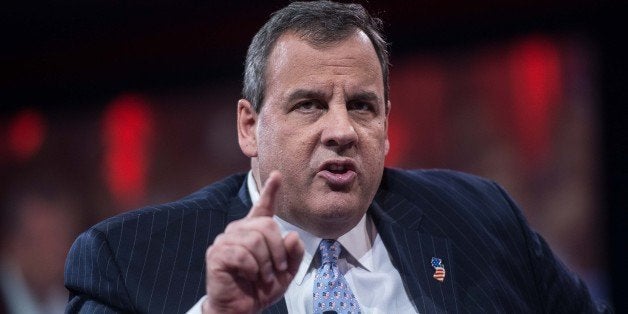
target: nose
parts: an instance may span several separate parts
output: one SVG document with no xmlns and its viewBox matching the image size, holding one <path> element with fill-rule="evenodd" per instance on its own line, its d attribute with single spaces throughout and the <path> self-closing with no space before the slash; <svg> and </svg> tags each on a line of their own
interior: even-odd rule
<svg viewBox="0 0 628 314">
<path fill-rule="evenodd" d="M 348 110 L 344 104 L 341 106 L 331 106 L 325 117 L 323 129 L 321 136 L 321 141 L 325 146 L 341 150 L 351 147 L 357 142 L 358 138 L 354 125 Z"/>
</svg>

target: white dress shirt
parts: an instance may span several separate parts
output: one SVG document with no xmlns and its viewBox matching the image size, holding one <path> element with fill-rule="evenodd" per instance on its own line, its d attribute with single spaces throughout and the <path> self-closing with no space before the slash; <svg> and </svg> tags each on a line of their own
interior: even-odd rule
<svg viewBox="0 0 628 314">
<path fill-rule="evenodd" d="M 399 273 L 393 266 L 389 255 L 369 215 L 364 215 L 358 224 L 348 232 L 337 239 L 343 248 L 338 261 L 338 266 L 359 302 L 362 313 L 418 313 L 408 296 Z M 313 313 L 312 295 L 315 273 L 320 263 L 316 255 L 321 239 L 296 226 L 289 223 L 274 215 L 274 219 L 278 224 L 283 236 L 292 230 L 298 233 L 305 246 L 304 255 L 296 275 L 290 284 L 284 296 L 289 313 Z M 251 200 L 255 204 L 259 198 L 259 193 L 251 171 L 247 178 L 247 186 Z M 187 313 L 201 313 L 201 305 L 204 297 Z"/>
</svg>

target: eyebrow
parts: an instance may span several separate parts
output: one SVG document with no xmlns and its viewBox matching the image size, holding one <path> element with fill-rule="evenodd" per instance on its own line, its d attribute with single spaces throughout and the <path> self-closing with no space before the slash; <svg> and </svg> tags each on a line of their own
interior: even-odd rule
<svg viewBox="0 0 628 314">
<path fill-rule="evenodd" d="M 294 101 L 298 99 L 326 99 L 328 94 L 320 90 L 300 89 L 298 89 L 293 91 L 289 94 L 287 98 L 288 102 L 290 102 Z"/>
<path fill-rule="evenodd" d="M 328 98 L 328 94 L 326 92 L 319 90 L 302 89 L 298 89 L 293 91 L 289 94 L 287 98 L 289 102 L 299 99 L 324 99 Z M 359 100 L 364 101 L 379 102 L 380 98 L 376 93 L 369 91 L 360 91 L 353 94 L 349 94 L 349 100 Z"/>
<path fill-rule="evenodd" d="M 369 91 L 360 91 L 358 92 L 350 95 L 350 100 L 357 100 L 373 102 L 379 102 L 380 98 L 376 93 Z"/>
</svg>

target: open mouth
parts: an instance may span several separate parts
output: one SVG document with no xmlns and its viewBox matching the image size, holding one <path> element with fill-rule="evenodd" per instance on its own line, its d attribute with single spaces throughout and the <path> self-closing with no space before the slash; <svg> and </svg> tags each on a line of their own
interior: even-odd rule
<svg viewBox="0 0 628 314">
<path fill-rule="evenodd" d="M 330 172 L 335 174 L 339 174 L 346 173 L 348 170 L 348 168 L 341 164 L 331 164 L 326 167 L 326 170 Z"/>
<path fill-rule="evenodd" d="M 326 171 L 335 174 L 343 174 L 349 172 L 355 172 L 356 168 L 355 164 L 352 160 L 348 159 L 341 160 L 329 160 L 325 162 L 319 167 L 319 171 Z"/>
<path fill-rule="evenodd" d="M 327 183 L 331 188 L 335 190 L 340 189 L 345 189 L 350 188 L 357 176 L 355 164 L 349 160 L 331 160 L 324 163 L 319 169 L 319 174 Z"/>
</svg>

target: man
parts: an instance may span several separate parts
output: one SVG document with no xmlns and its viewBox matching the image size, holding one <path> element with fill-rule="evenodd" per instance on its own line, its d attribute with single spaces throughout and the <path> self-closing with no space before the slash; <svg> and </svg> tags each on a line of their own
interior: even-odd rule
<svg viewBox="0 0 628 314">
<path fill-rule="evenodd" d="M 241 150 L 252 159 L 249 174 L 233 175 L 177 202 L 131 212 L 102 222 L 81 235 L 70 252 L 66 268 L 66 286 L 71 293 L 68 312 L 183 312 L 226 313 L 274 312 L 313 313 L 558 312 L 598 312 L 584 284 L 567 271 L 537 234 L 530 230 L 517 207 L 498 185 L 475 177 L 447 171 L 406 171 L 383 168 L 388 147 L 387 128 L 391 104 L 388 98 L 388 56 L 378 20 L 369 16 L 361 6 L 323 2 L 293 3 L 274 14 L 253 39 L 247 55 L 243 99 L 238 102 L 237 130 Z"/>
<path fill-rule="evenodd" d="M 64 310 L 67 300 L 67 294 L 61 284 L 63 276 L 63 267 L 66 252 L 72 243 L 76 230 L 77 220 L 74 216 L 74 204 L 66 192 L 41 182 L 39 187 L 14 184 L 0 211 L 0 313 L 58 313 Z"/>
</svg>

